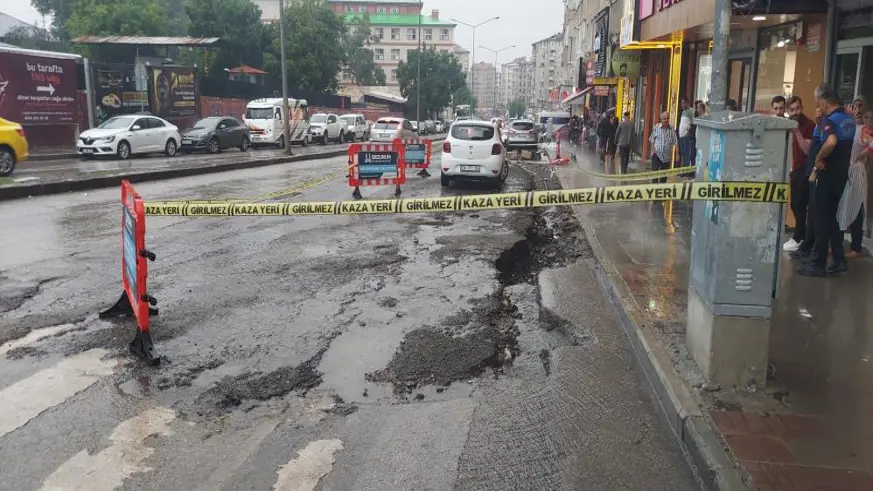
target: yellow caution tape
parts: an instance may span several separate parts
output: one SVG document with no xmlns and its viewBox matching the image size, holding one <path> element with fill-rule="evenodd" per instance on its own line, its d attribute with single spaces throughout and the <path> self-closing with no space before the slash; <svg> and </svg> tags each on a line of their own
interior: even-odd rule
<svg viewBox="0 0 873 491">
<path fill-rule="evenodd" d="M 235 202 L 214 203 L 181 201 L 177 202 L 145 202 L 145 215 L 170 216 L 280 216 L 315 215 L 343 215 L 464 211 L 541 207 L 545 206 L 620 203 L 660 200 L 704 200 L 767 203 L 786 203 L 788 189 L 787 184 L 768 182 L 686 182 L 604 187 L 445 197 L 375 200 L 360 201 L 243 203 Z"/>
<path fill-rule="evenodd" d="M 199 204 L 214 204 L 259 202 L 299 193 L 311 189 L 338 177 L 346 175 L 346 171 L 339 171 L 322 177 L 309 180 L 297 185 L 269 193 L 265 193 L 244 198 L 230 199 L 204 200 L 192 200 L 178 201 L 174 200 L 154 201 L 149 203 L 153 205 L 162 205 L 166 204 L 175 205 L 180 203 Z"/>
</svg>

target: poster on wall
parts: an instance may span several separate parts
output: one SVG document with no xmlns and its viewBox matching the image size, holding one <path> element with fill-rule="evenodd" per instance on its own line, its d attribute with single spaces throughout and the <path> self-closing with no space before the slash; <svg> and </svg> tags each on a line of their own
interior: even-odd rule
<svg viewBox="0 0 873 491">
<path fill-rule="evenodd" d="M 99 111 L 99 119 L 102 121 L 110 117 L 122 114 L 130 114 L 143 111 L 149 108 L 148 91 L 137 91 L 134 65 L 95 65 L 95 86 L 97 94 L 96 100 Z"/>
<path fill-rule="evenodd" d="M 149 74 L 149 96 L 151 100 L 152 113 L 160 117 L 169 118 L 195 116 L 199 114 L 198 105 L 199 98 L 198 96 L 197 73 L 195 68 L 191 67 L 163 66 L 165 67 L 152 67 Z"/>
<path fill-rule="evenodd" d="M 613 53 L 611 62 L 613 75 L 620 77 L 627 77 L 635 81 L 639 76 L 640 72 L 640 65 L 641 55 L 639 51 L 617 50 Z"/>
<path fill-rule="evenodd" d="M 22 124 L 67 124 L 76 122 L 77 108 L 76 102 L 77 88 L 76 59 L 49 58 L 3 52 L 0 56 L 0 117 Z"/>
</svg>

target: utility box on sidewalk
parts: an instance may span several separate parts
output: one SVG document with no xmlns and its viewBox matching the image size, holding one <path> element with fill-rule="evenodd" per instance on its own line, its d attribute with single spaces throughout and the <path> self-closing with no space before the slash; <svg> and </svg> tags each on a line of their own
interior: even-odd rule
<svg viewBox="0 0 873 491">
<path fill-rule="evenodd" d="M 772 299 L 776 296 L 778 259 L 783 221 L 783 205 L 746 202 L 695 201 L 694 205 L 691 240 L 690 278 L 686 338 L 687 347 L 708 381 L 724 385 L 745 385 L 753 381 L 760 388 L 766 383 Z M 787 182 L 789 141 L 789 132 L 797 125 L 793 120 L 757 114 L 724 111 L 696 119 L 697 131 L 696 177 L 698 181 L 754 181 Z"/>
</svg>

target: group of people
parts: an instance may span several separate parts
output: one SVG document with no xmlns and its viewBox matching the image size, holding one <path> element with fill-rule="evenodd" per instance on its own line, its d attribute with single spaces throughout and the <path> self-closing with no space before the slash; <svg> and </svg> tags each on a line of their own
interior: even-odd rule
<svg viewBox="0 0 873 491">
<path fill-rule="evenodd" d="M 865 228 L 868 238 L 871 232 L 870 216 L 865 217 L 869 189 L 867 175 L 873 167 L 873 113 L 864 97 L 857 97 L 850 105 L 842 106 L 834 89 L 827 85 L 821 85 L 814 92 L 816 106 L 813 120 L 803 114 L 803 103 L 799 97 L 786 98 L 779 96 L 773 98 L 771 105 L 775 116 L 788 117 L 799 123 L 791 133 L 792 167 L 790 175 L 791 207 L 796 223 L 792 238 L 783 245 L 784 250 L 791 252 L 791 257 L 801 262 L 798 271 L 801 275 L 816 276 L 839 275 L 849 270 L 847 260 L 863 254 L 862 242 Z M 852 235 L 848 254 L 844 249 L 844 234 L 847 230 Z M 833 260 L 828 264 L 829 254 Z"/>
</svg>

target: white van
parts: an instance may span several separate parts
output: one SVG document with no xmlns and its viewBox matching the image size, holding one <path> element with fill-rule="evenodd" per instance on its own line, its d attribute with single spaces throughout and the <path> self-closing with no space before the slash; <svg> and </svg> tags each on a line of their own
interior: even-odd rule
<svg viewBox="0 0 873 491">
<path fill-rule="evenodd" d="M 275 145 L 283 149 L 285 145 L 283 121 L 290 121 L 290 139 L 292 143 L 299 143 L 304 146 L 310 143 L 308 104 L 306 100 L 288 99 L 288 110 L 283 112 L 283 98 L 266 98 L 250 101 L 247 105 L 243 121 L 251 130 L 251 145 Z"/>
<path fill-rule="evenodd" d="M 540 111 L 538 123 L 541 125 L 546 125 L 551 118 L 554 129 L 556 129 L 568 123 L 571 118 L 571 114 L 566 111 Z"/>
</svg>

